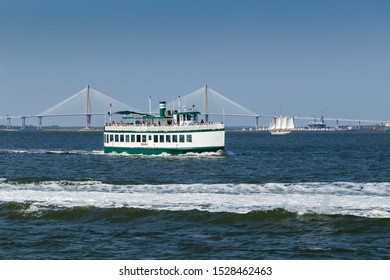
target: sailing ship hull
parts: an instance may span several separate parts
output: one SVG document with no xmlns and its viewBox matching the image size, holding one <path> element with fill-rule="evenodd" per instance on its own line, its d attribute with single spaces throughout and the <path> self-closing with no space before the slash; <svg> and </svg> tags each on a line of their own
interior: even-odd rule
<svg viewBox="0 0 390 280">
<path fill-rule="evenodd" d="M 270 131 L 272 135 L 283 135 L 290 134 L 291 132 L 291 130 L 280 130 L 278 131 Z"/>
<path fill-rule="evenodd" d="M 196 153 L 211 152 L 215 152 L 224 149 L 225 143 L 225 132 L 223 124 L 211 124 L 209 125 L 177 126 L 154 127 L 156 126 L 106 126 L 104 133 L 104 153 L 110 153 L 147 154 L 159 154 L 163 153 L 174 154 L 180 154 L 192 152 Z"/>
</svg>

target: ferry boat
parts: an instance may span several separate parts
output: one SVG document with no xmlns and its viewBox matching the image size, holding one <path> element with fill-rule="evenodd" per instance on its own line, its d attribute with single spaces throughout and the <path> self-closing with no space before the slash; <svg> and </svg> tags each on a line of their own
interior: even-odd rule
<svg viewBox="0 0 390 280">
<path fill-rule="evenodd" d="M 120 111 L 115 114 L 122 114 L 122 121 L 116 123 L 111 121 L 105 125 L 104 132 L 104 153 L 110 153 L 114 152 L 118 153 L 139 154 L 159 154 L 163 153 L 174 154 L 181 154 L 191 152 L 201 153 L 204 152 L 215 152 L 224 149 L 225 143 L 225 133 L 224 124 L 220 122 L 210 122 L 202 120 L 198 120 L 200 113 L 191 108 L 191 110 L 181 109 L 179 104 L 179 110 L 166 110 L 166 102 L 160 102 L 160 114 L 156 116 L 149 114 L 127 111 Z"/>
</svg>

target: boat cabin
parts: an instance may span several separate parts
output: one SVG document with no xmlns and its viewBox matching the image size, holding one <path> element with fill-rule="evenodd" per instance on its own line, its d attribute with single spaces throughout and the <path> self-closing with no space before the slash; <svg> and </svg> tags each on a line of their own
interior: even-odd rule
<svg viewBox="0 0 390 280">
<path fill-rule="evenodd" d="M 191 111 L 182 110 L 184 111 L 170 110 L 166 110 L 166 102 L 160 102 L 160 114 L 157 116 L 149 114 L 131 111 L 123 111 L 115 112 L 115 114 L 121 114 L 123 120 L 130 120 L 130 122 L 126 122 L 121 124 L 128 125 L 137 125 L 160 126 L 167 126 L 174 125 L 178 126 L 191 125 L 198 124 L 198 115 L 201 113 L 193 110 L 193 107 Z M 203 123 L 203 120 L 200 122 Z"/>
</svg>

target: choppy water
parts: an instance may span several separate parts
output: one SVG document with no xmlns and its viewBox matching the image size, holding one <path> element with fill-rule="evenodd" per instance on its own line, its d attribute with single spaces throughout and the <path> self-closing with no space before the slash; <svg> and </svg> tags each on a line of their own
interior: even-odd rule
<svg viewBox="0 0 390 280">
<path fill-rule="evenodd" d="M 390 132 L 303 132 L 282 136 L 273 136 L 266 133 L 250 132 L 226 132 L 226 152 L 181 155 L 174 156 L 166 155 L 155 156 L 102 154 L 102 132 L 5 132 L 0 134 L 0 259 L 390 259 Z"/>
</svg>

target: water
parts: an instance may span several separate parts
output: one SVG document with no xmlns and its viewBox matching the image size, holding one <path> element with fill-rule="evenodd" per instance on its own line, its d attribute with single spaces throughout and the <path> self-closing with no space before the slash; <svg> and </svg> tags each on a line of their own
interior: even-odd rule
<svg viewBox="0 0 390 280">
<path fill-rule="evenodd" d="M 98 132 L 11 132 L 1 131 L 0 136 L 0 259 L 390 259 L 390 136 L 389 132 L 301 132 L 283 136 L 273 136 L 267 133 L 251 132 L 226 132 L 226 152 L 170 156 L 165 154 L 157 156 L 102 154 L 103 135 Z"/>
</svg>

